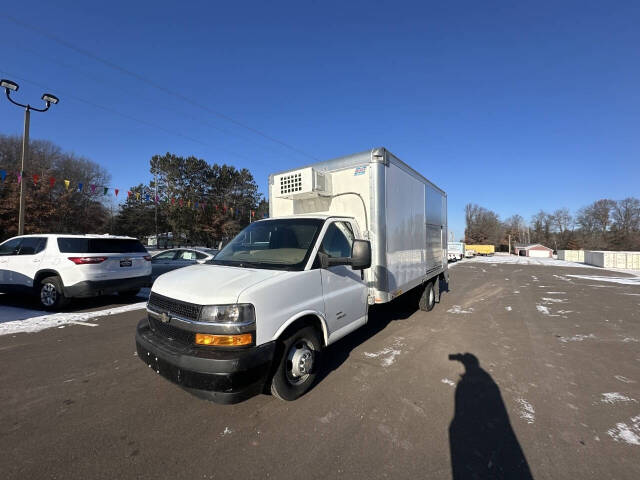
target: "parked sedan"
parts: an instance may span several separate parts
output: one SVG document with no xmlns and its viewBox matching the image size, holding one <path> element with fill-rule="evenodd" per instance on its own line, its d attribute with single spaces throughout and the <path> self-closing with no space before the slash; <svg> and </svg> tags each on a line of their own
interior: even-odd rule
<svg viewBox="0 0 640 480">
<path fill-rule="evenodd" d="M 198 248 L 177 248 L 160 252 L 154 255 L 151 260 L 152 268 L 152 282 L 160 275 L 169 271 L 184 267 L 191 265 L 205 263 L 215 257 L 219 250 Z"/>
</svg>

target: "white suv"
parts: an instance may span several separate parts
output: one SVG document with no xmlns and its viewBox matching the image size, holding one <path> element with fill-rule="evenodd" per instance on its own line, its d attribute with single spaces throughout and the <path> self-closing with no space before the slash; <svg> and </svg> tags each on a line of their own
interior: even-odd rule
<svg viewBox="0 0 640 480">
<path fill-rule="evenodd" d="M 88 297 L 118 292 L 126 296 L 135 296 L 141 288 L 149 286 L 151 282 L 151 257 L 141 243 L 136 238 L 105 235 L 75 235 L 43 234 L 14 237 L 0 244 L 0 292 L 8 293 L 17 292 L 25 292 L 37 295 L 43 307 L 49 310 L 61 308 L 73 297 Z"/>
</svg>

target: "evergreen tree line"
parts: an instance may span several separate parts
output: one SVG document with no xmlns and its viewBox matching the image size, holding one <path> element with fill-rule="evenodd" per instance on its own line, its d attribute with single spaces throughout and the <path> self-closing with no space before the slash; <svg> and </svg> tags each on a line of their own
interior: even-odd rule
<svg viewBox="0 0 640 480">
<path fill-rule="evenodd" d="M 229 165 L 208 164 L 205 160 L 192 157 L 181 157 L 169 153 L 152 157 L 149 170 L 156 180 L 130 187 L 129 192 L 120 190 L 118 199 L 110 188 L 109 195 L 103 195 L 102 186 L 110 186 L 111 175 L 98 164 L 84 157 L 64 151 L 52 142 L 44 140 L 31 140 L 25 171 L 25 234 L 50 233 L 82 234 L 87 233 L 128 235 L 142 239 L 155 234 L 157 217 L 157 231 L 161 234 L 171 231 L 178 244 L 214 245 L 232 237 L 251 221 L 262 218 L 268 214 L 268 205 L 259 192 L 252 174 L 246 169 L 237 169 Z M 0 169 L 6 171 L 6 179 L 0 183 L 0 241 L 16 235 L 18 230 L 19 192 L 20 186 L 16 179 L 20 166 L 22 146 L 21 137 L 0 135 Z M 85 185 L 83 192 L 76 189 L 79 181 Z M 65 188 L 64 179 L 71 179 L 70 188 Z M 91 184 L 100 186 L 93 192 L 87 187 Z M 33 174 L 38 175 L 38 182 L 33 181 Z M 48 181 L 55 178 L 53 186 Z M 199 208 L 194 207 L 195 202 L 199 202 Z M 122 198 L 124 203 L 116 204 Z"/>
<path fill-rule="evenodd" d="M 554 249 L 584 249 L 597 250 L 636 251 L 640 250 L 640 200 L 634 197 L 629 197 L 621 200 L 601 199 L 581 208 L 573 215 L 568 208 L 560 208 L 551 213 L 541 210 L 527 223 L 523 217 L 516 214 L 502 221 L 495 212 L 474 204 L 467 204 L 465 208 L 465 218 L 466 222 L 465 239 L 466 243 L 481 243 L 492 244 L 506 251 L 510 234 L 512 247 L 515 243 L 539 243 Z"/>
</svg>

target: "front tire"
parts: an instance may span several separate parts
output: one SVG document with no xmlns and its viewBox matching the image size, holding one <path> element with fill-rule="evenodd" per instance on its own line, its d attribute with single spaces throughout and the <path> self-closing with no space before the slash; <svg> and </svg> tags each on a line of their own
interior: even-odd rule
<svg viewBox="0 0 640 480">
<path fill-rule="evenodd" d="M 419 304 L 420 310 L 425 311 L 430 311 L 434 308 L 436 300 L 435 292 L 434 287 L 434 281 L 429 281 L 426 286 L 420 298 Z"/>
<path fill-rule="evenodd" d="M 280 358 L 272 379 L 270 388 L 272 395 L 282 400 L 289 401 L 295 400 L 306 393 L 314 383 L 318 369 L 322 345 L 318 332 L 313 326 L 306 326 L 293 331 L 282 341 Z"/>
<path fill-rule="evenodd" d="M 46 310 L 53 311 L 61 309 L 68 303 L 68 299 L 64 295 L 63 285 L 60 277 L 52 276 L 43 279 L 40 283 L 38 290 L 38 295 L 41 306 Z"/>
</svg>

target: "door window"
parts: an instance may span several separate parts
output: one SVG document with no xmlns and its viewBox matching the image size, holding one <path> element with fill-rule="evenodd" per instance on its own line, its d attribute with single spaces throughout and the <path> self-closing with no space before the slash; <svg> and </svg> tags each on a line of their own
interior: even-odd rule
<svg viewBox="0 0 640 480">
<path fill-rule="evenodd" d="M 22 240 L 18 254 L 21 255 L 34 255 L 39 253 L 45 249 L 48 240 L 44 237 L 26 237 L 22 239 Z"/>
<path fill-rule="evenodd" d="M 18 251 L 19 245 L 22 239 L 21 238 L 17 238 L 8 241 L 0 245 L 0 256 L 15 255 L 19 252 Z"/>
<path fill-rule="evenodd" d="M 162 261 L 173 260 L 177 252 L 173 251 L 168 251 L 159 254 L 153 257 L 153 260 L 160 261 Z"/>
<path fill-rule="evenodd" d="M 350 257 L 354 238 L 353 231 L 350 224 L 346 222 L 333 222 L 328 228 L 326 232 L 320 248 L 322 252 L 333 258 Z"/>
<path fill-rule="evenodd" d="M 178 257 L 179 260 L 194 261 L 196 260 L 196 252 L 189 250 L 183 250 Z"/>
</svg>

